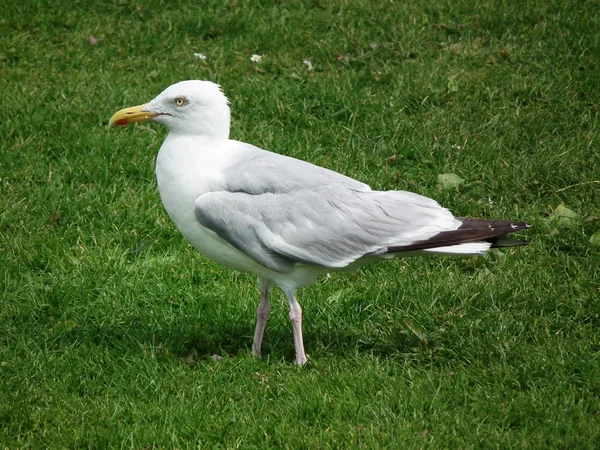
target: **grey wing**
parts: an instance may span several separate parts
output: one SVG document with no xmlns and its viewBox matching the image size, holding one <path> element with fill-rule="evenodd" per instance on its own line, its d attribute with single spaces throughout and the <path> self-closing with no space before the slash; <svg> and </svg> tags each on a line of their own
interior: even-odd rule
<svg viewBox="0 0 600 450">
<path fill-rule="evenodd" d="M 335 185 L 361 191 L 370 191 L 371 189 L 368 185 L 337 172 L 300 160 L 264 150 L 246 143 L 235 141 L 229 141 L 229 145 L 235 146 L 238 153 L 236 157 L 236 163 L 226 168 L 224 174 L 227 184 L 227 190 L 233 192 L 243 192 L 251 194 L 261 194 L 269 192 L 276 194 L 297 191 L 308 188 L 316 188 L 326 186 Z"/>
<path fill-rule="evenodd" d="M 275 193 L 269 192 L 257 194 L 240 191 L 220 191 L 204 194 L 195 201 L 195 215 L 202 225 L 214 231 L 226 241 L 264 266 L 279 272 L 290 272 L 297 263 L 311 264 L 330 268 L 343 268 L 364 256 L 383 254 L 390 245 L 404 245 L 430 237 L 442 231 L 456 227 L 456 221 L 450 213 L 432 200 L 409 192 L 399 191 L 380 192 L 355 190 L 334 184 Z"/>
</svg>

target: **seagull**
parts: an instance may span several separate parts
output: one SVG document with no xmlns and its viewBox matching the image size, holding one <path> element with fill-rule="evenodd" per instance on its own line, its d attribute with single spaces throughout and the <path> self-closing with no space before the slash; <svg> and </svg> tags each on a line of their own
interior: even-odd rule
<svg viewBox="0 0 600 450">
<path fill-rule="evenodd" d="M 360 267 L 396 257 L 437 254 L 444 255 L 480 255 L 494 247 L 524 245 L 526 241 L 508 238 L 507 234 L 529 228 L 530 224 L 520 221 L 458 218 L 432 199 L 408 191 L 375 191 L 364 183 L 311 163 L 264 150 L 250 144 L 230 139 L 230 104 L 219 85 L 209 81 L 188 80 L 170 86 L 148 103 L 120 110 L 111 117 L 108 126 L 125 125 L 142 121 L 155 121 L 167 127 L 169 132 L 159 151 L 156 162 L 157 186 L 165 209 L 179 231 L 202 255 L 231 269 L 257 275 L 260 293 L 252 351 L 253 355 L 260 357 L 263 336 L 271 308 L 269 291 L 276 285 L 283 291 L 289 303 L 289 315 L 292 325 L 297 365 L 307 362 L 302 333 L 302 309 L 296 298 L 296 289 L 312 284 L 320 277 L 330 272 L 355 270 Z"/>
</svg>

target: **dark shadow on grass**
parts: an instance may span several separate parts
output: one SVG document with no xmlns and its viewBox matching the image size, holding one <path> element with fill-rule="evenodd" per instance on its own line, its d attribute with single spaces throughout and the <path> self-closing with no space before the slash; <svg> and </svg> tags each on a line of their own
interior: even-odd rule
<svg viewBox="0 0 600 450">
<path fill-rule="evenodd" d="M 305 334 L 305 345 L 307 353 L 311 354 L 311 350 L 317 350 L 324 353 L 339 356 L 345 356 L 356 353 L 384 358 L 399 358 L 404 359 L 408 355 L 429 358 L 436 354 L 436 346 L 434 342 L 419 338 L 401 328 L 397 328 L 388 333 L 383 333 L 377 337 L 364 335 L 350 330 L 343 330 L 315 331 Z"/>
<path fill-rule="evenodd" d="M 57 333 L 51 340 L 54 347 L 69 346 L 76 342 L 80 345 L 93 347 L 100 346 L 123 355 L 134 353 L 147 353 L 157 358 L 170 358 L 174 356 L 190 365 L 214 355 L 232 357 L 240 355 L 249 355 L 251 349 L 254 325 L 251 321 L 218 323 L 204 319 L 187 318 L 178 322 L 165 325 L 146 323 L 139 318 L 125 323 L 105 325 L 81 324 L 73 329 Z M 385 358 L 404 358 L 408 355 L 419 355 L 425 358 L 430 357 L 436 353 L 435 344 L 419 338 L 401 327 L 386 330 L 376 337 L 363 335 L 356 331 L 342 327 L 326 330 L 307 330 L 304 335 L 305 347 L 308 354 L 321 354 L 341 356 L 358 353 L 367 354 Z M 283 324 L 271 322 L 263 341 L 263 355 L 272 359 L 293 361 L 295 354 L 291 325 L 287 322 Z"/>
<path fill-rule="evenodd" d="M 149 353 L 158 358 L 165 357 L 177 357 L 188 363 L 193 363 L 216 354 L 222 356 L 235 356 L 250 350 L 253 329 L 251 325 L 245 325 L 233 322 L 218 325 L 207 321 L 194 321 L 189 319 L 174 324 L 162 325 L 151 324 L 138 320 L 127 323 L 105 325 L 81 324 L 77 327 L 54 336 L 53 341 L 54 346 L 71 345 L 76 342 L 80 345 L 94 347 L 98 346 L 103 347 L 112 352 L 117 352 L 121 354 L 141 353 Z"/>
</svg>

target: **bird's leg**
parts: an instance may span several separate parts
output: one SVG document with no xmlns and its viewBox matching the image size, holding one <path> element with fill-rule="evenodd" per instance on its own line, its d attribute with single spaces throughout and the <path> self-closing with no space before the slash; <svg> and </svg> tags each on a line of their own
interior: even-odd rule
<svg viewBox="0 0 600 450">
<path fill-rule="evenodd" d="M 272 285 L 271 282 L 262 278 L 259 278 L 260 294 L 260 302 L 257 311 L 257 317 L 252 349 L 252 355 L 260 357 L 261 355 L 261 348 L 264 331 L 265 330 L 271 307 L 269 297 L 269 293 Z"/>
<path fill-rule="evenodd" d="M 304 349 L 302 331 L 302 309 L 295 297 L 295 289 L 284 289 L 284 292 L 289 302 L 290 309 L 290 313 L 289 313 L 293 328 L 294 341 L 296 353 L 296 363 L 299 365 L 303 365 L 308 361 Z"/>
</svg>

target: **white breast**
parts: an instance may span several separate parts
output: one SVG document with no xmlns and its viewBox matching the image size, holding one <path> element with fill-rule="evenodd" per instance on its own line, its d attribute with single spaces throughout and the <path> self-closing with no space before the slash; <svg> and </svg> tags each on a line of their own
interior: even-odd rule
<svg viewBox="0 0 600 450">
<path fill-rule="evenodd" d="M 271 272 L 229 244 L 212 231 L 199 224 L 194 213 L 194 202 L 201 195 L 208 192 L 221 190 L 225 188 L 221 170 L 226 163 L 225 155 L 219 156 L 218 143 L 210 142 L 203 142 L 196 137 L 192 138 L 181 136 L 173 138 L 169 136 L 163 144 L 158 155 L 156 165 L 156 174 L 158 187 L 163 204 L 168 214 L 184 237 L 201 253 L 212 260 L 235 270 L 259 274 Z M 202 150 L 210 148 L 210 152 Z"/>
</svg>

